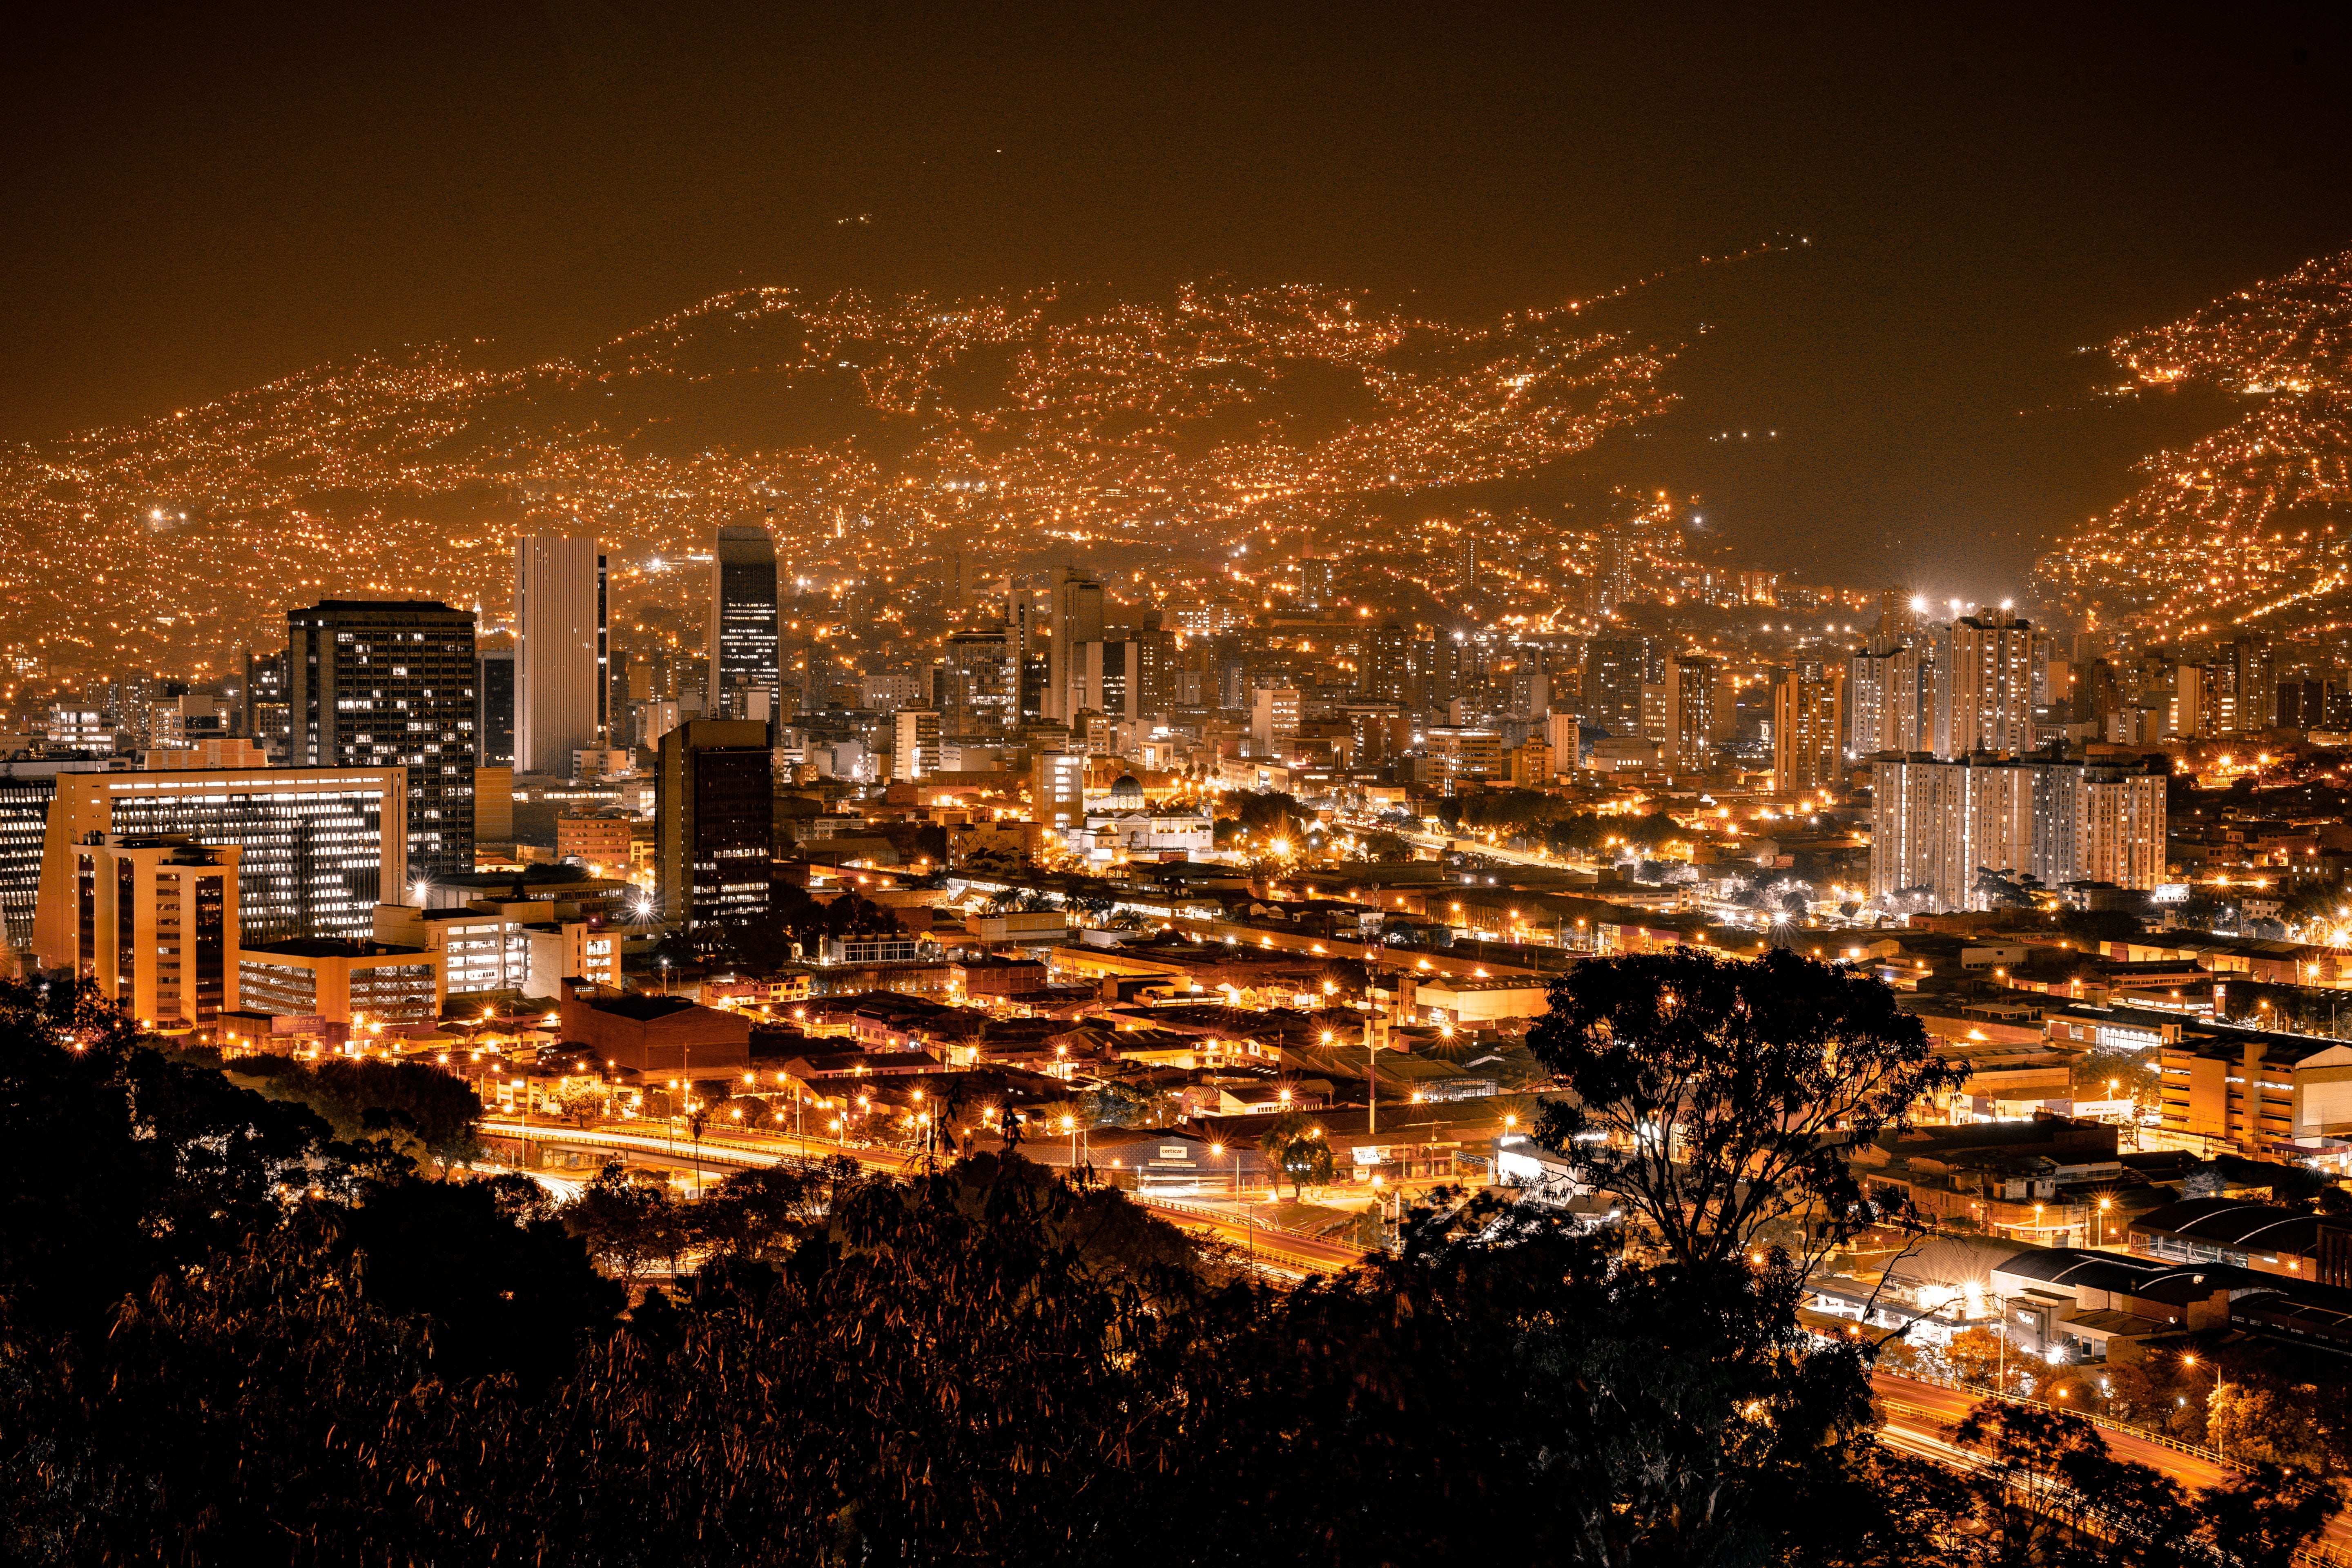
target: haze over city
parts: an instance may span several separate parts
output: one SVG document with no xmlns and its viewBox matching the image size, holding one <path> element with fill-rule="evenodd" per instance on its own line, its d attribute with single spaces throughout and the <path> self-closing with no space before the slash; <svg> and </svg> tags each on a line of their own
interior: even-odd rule
<svg viewBox="0 0 2352 1568">
<path fill-rule="evenodd" d="M 2263 1564 L 2352 1560 L 2352 1011 L 2351 27 L 2332 9 L 1996 11 L 1065 7 L 855 10 L 555 0 L 538 5 L 55 13 L 0 64 L 20 240 L 0 260 L 0 1554 L 27 1562 L 1129 1562 Z"/>
</svg>

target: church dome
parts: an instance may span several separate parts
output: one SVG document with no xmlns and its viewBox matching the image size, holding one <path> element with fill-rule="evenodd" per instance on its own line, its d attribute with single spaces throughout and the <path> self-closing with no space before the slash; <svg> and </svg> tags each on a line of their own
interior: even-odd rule
<svg viewBox="0 0 2352 1568">
<path fill-rule="evenodd" d="M 1139 781 L 1131 775 L 1122 775 L 1113 784 L 1109 791 L 1109 798 L 1113 805 L 1140 807 L 1144 802 L 1144 792 Z"/>
</svg>

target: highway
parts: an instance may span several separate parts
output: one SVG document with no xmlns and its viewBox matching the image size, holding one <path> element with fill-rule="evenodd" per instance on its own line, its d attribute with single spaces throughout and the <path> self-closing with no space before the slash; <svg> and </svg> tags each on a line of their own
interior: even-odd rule
<svg viewBox="0 0 2352 1568">
<path fill-rule="evenodd" d="M 1871 1378 L 1885 1417 L 1880 1438 L 1891 1448 L 1960 1469 L 1974 1469 L 1980 1461 L 1977 1456 L 1950 1443 L 1951 1429 L 1987 1395 L 1878 1372 Z M 2232 1483 L 2246 1472 L 2198 1451 L 2101 1421 L 2098 1431 L 2113 1456 L 2157 1470 L 2191 1492 Z M 2352 1563 L 2352 1519 L 2340 1514 L 2320 1539 L 2321 1551 L 2310 1553 L 2306 1560 Z"/>
<path fill-rule="evenodd" d="M 527 1134 L 532 1145 L 643 1155 L 667 1166 L 719 1173 L 772 1166 L 789 1160 L 825 1160 L 843 1155 L 878 1174 L 903 1177 L 920 1169 L 920 1157 L 904 1151 L 835 1144 L 827 1140 L 789 1134 L 705 1135 L 698 1144 L 688 1138 L 604 1127 L 583 1128 L 555 1123 L 486 1117 L 481 1125 L 484 1135 L 520 1139 Z M 1129 1196 L 1170 1222 L 1234 1245 L 1260 1268 L 1296 1277 L 1339 1272 L 1363 1260 L 1360 1250 L 1301 1233 L 1257 1225 L 1214 1207 L 1129 1192 Z"/>
</svg>

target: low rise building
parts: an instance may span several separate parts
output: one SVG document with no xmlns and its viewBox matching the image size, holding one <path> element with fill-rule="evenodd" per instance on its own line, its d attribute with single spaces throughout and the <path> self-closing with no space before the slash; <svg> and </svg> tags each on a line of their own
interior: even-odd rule
<svg viewBox="0 0 2352 1568">
<path fill-rule="evenodd" d="M 596 1059 L 647 1075 L 681 1074 L 744 1067 L 749 1061 L 751 1021 L 735 1011 L 705 1007 L 681 998 L 623 992 L 569 977 L 561 983 L 560 1027 L 564 1043 L 579 1045 Z"/>
<path fill-rule="evenodd" d="M 347 1026 L 357 1020 L 384 1023 L 426 1023 L 437 1018 L 446 990 L 442 955 L 423 947 L 363 940 L 298 938 L 242 948 L 239 954 L 239 993 L 246 1008 L 261 1012 L 317 1019 Z"/>
</svg>

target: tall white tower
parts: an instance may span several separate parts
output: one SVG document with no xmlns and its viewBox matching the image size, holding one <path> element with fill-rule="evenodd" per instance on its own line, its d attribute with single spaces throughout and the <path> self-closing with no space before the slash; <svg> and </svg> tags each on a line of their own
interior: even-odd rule
<svg viewBox="0 0 2352 1568">
<path fill-rule="evenodd" d="M 573 751 L 604 748 L 610 736 L 606 561 L 595 538 L 530 536 L 517 541 L 514 621 L 518 641 L 515 677 L 515 767 L 518 771 L 570 775 Z"/>
</svg>

